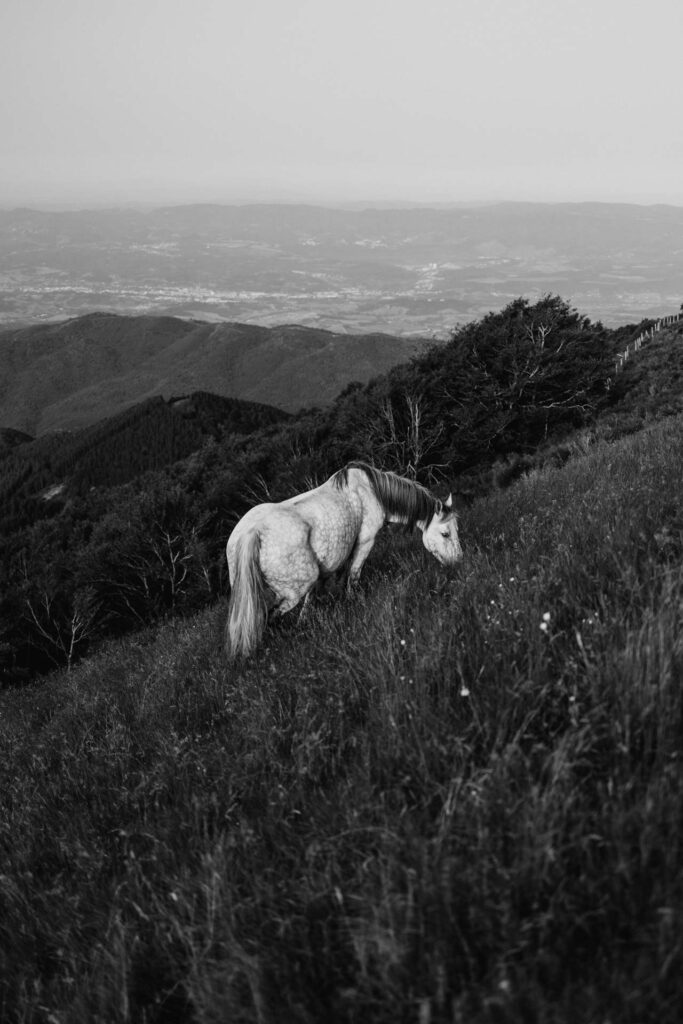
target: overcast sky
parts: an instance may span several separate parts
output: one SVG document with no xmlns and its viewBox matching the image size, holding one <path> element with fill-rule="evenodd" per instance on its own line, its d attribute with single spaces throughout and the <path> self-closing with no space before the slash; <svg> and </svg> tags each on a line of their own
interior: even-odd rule
<svg viewBox="0 0 683 1024">
<path fill-rule="evenodd" d="M 683 202 L 683 0 L 292 0 L 0 0 L 0 204 L 280 200 L 470 201 L 498 199 Z"/>
</svg>

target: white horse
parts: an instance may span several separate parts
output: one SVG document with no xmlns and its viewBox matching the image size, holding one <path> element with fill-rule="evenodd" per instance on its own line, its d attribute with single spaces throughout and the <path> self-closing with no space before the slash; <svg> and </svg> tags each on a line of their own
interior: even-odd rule
<svg viewBox="0 0 683 1024">
<path fill-rule="evenodd" d="M 263 503 L 249 510 L 237 524 L 227 543 L 227 557 L 231 587 L 225 648 L 230 658 L 251 654 L 264 632 L 269 613 L 281 616 L 307 597 L 317 582 L 346 573 L 348 587 L 357 579 L 384 523 L 403 523 L 408 530 L 419 527 L 425 548 L 444 565 L 453 565 L 462 558 L 457 521 L 451 495 L 443 503 L 418 483 L 359 462 L 351 462 L 318 487 L 278 503 Z"/>
</svg>

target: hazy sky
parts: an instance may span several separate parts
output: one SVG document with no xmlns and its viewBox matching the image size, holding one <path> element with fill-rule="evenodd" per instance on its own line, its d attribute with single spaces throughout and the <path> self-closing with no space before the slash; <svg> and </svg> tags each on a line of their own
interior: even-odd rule
<svg viewBox="0 0 683 1024">
<path fill-rule="evenodd" d="M 575 200 L 593 199 L 683 203 L 683 0 L 286 0 L 0 0 L 0 204 L 294 199 L 448 201 L 500 199 Z"/>
</svg>

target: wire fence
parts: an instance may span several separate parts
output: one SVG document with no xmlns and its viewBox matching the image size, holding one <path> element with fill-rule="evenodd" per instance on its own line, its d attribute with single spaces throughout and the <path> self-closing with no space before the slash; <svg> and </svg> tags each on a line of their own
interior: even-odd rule
<svg viewBox="0 0 683 1024">
<path fill-rule="evenodd" d="M 621 370 L 632 354 L 640 350 L 644 342 L 653 338 L 655 334 L 663 329 L 683 320 L 683 309 L 681 312 L 658 318 L 653 324 L 639 335 L 635 340 L 630 342 L 624 350 L 617 355 L 615 362 L 615 374 Z"/>
</svg>

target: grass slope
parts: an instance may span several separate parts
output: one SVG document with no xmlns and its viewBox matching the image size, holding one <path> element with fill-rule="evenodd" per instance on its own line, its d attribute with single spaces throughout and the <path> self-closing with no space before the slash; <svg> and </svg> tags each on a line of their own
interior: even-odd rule
<svg viewBox="0 0 683 1024">
<path fill-rule="evenodd" d="M 629 358 L 615 378 L 613 387 L 616 404 L 615 412 L 622 423 L 630 421 L 636 429 L 653 418 L 683 412 L 683 323 L 662 329 L 651 338 L 645 341 L 641 350 Z"/>
<path fill-rule="evenodd" d="M 0 864 L 0 1014 L 6 1022 L 243 1021 L 476 1022 L 678 1021 L 683 1000 L 682 946 L 683 486 L 680 470 L 683 420 L 679 417 L 557 467 L 534 472 L 463 513 L 464 568 L 450 574 L 403 537 L 384 538 L 371 558 L 362 590 L 347 600 L 316 605 L 305 625 L 293 620 L 270 632 L 260 653 L 241 669 L 227 671 L 219 647 L 225 607 L 111 645 L 72 672 L 0 697 Z"/>
</svg>

